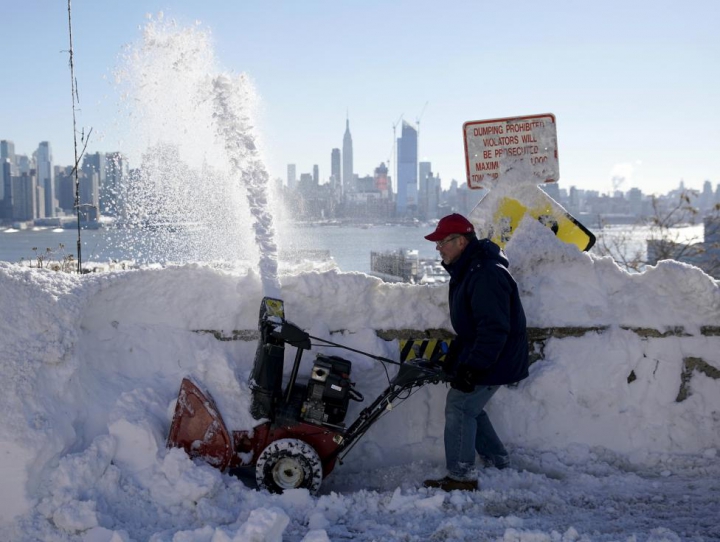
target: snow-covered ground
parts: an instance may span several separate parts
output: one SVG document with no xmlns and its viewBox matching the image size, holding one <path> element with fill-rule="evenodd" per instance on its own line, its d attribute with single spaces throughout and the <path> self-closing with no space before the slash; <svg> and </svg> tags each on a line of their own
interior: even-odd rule
<svg viewBox="0 0 720 542">
<path fill-rule="evenodd" d="M 226 270 L 204 265 L 167 266 L 76 276 L 0 263 L 0 479 L 0 541 L 156 541 L 212 542 L 256 540 L 316 541 L 329 540 L 607 540 L 720 540 L 720 381 L 712 370 L 695 370 L 683 381 L 688 359 L 701 360 L 706 368 L 720 369 L 720 312 L 719 284 L 691 266 L 666 261 L 640 275 L 627 275 L 608 259 L 600 259 L 558 242 L 548 229 L 531 220 L 524 222 L 506 248 L 533 328 L 599 328 L 566 338 L 551 337 L 542 344 L 542 358 L 531 366 L 531 376 L 517 388 L 502 388 L 487 409 L 512 453 L 511 469 L 478 469 L 480 491 L 447 493 L 421 488 L 422 479 L 443 474 L 442 432 L 445 385 L 425 387 L 381 419 L 324 482 L 318 497 L 299 489 L 273 496 L 164 446 L 182 376 L 191 375 L 211 392 L 230 429 L 250 429 L 248 378 L 256 346 L 253 341 L 221 341 L 197 330 L 255 330 L 263 289 L 261 276 L 251 269 Z M 379 339 L 376 330 L 449 328 L 446 286 L 389 285 L 366 275 L 329 269 L 295 270 L 280 265 L 279 280 L 288 318 L 313 334 L 385 357 L 398 358 L 398 342 Z M 342 355 L 353 362 L 353 378 L 366 398 L 376 396 L 388 380 L 380 363 L 354 353 L 317 347 L 314 351 Z M 636 328 L 655 329 L 665 336 L 647 337 Z M 313 355 L 306 355 L 300 374 L 307 375 Z M 362 406 L 353 403 L 347 419 L 352 419 Z"/>
</svg>

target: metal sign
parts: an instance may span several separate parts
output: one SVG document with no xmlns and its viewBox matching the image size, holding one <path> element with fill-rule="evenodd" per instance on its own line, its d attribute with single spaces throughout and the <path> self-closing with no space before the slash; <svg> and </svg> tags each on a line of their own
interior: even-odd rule
<svg viewBox="0 0 720 542">
<path fill-rule="evenodd" d="M 468 187 L 472 189 L 489 188 L 493 186 L 499 181 L 539 184 L 543 182 L 556 182 L 559 178 L 556 123 L 554 114 L 547 114 L 467 122 L 463 125 Z"/>
</svg>

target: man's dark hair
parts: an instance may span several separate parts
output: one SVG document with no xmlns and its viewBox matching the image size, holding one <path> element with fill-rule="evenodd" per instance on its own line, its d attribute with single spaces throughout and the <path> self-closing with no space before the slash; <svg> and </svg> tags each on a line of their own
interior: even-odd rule
<svg viewBox="0 0 720 542">
<path fill-rule="evenodd" d="M 477 239 L 476 233 L 475 232 L 471 232 L 469 233 L 461 234 L 463 238 L 464 236 L 468 242 L 472 241 L 473 239 Z"/>
</svg>

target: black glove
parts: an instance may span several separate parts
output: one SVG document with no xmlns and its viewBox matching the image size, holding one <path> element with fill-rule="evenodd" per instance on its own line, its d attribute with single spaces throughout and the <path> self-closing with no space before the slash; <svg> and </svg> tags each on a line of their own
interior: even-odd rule
<svg viewBox="0 0 720 542">
<path fill-rule="evenodd" d="M 456 338 L 451 341 L 445 354 L 442 363 L 442 370 L 447 374 L 452 374 L 453 371 L 457 362 L 460 351 L 459 340 Z"/>
<path fill-rule="evenodd" d="M 464 366 L 459 369 L 457 376 L 451 381 L 451 387 L 464 393 L 470 393 L 474 391 L 476 384 L 478 375 L 476 371 L 469 367 L 464 367 Z"/>
</svg>

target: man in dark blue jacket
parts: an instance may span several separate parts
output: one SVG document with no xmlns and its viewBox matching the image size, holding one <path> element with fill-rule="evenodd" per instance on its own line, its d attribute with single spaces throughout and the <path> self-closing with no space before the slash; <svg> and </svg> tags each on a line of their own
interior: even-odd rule
<svg viewBox="0 0 720 542">
<path fill-rule="evenodd" d="M 501 385 L 516 383 L 528 376 L 528 346 L 525 316 L 516 284 L 508 270 L 508 261 L 503 252 L 497 245 L 486 239 L 478 240 L 472 224 L 460 214 L 452 214 L 440 220 L 435 231 L 424 238 L 435 242 L 445 268 L 450 275 L 449 292 L 450 319 L 457 336 L 452 342 L 443 368 L 451 377 L 451 388 L 446 399 L 444 440 L 448 474 L 444 479 L 424 481 L 425 487 L 437 487 L 448 491 L 455 489 L 475 490 L 478 486 L 477 477 L 473 472 L 476 452 L 489 464 L 501 469 L 509 464 L 508 454 L 483 408 Z"/>
</svg>

